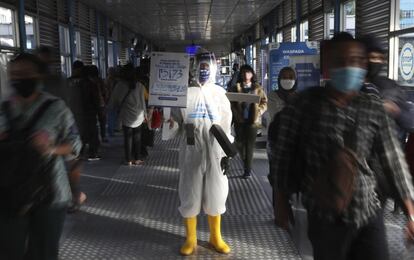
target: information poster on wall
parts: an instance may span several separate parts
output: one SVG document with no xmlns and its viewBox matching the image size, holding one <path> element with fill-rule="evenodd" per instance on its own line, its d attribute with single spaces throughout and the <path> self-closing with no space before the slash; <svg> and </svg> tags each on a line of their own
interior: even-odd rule
<svg viewBox="0 0 414 260">
<path fill-rule="evenodd" d="M 299 56 L 291 56 L 289 60 L 289 66 L 295 69 L 298 79 L 297 88 L 299 91 L 311 87 L 320 86 L 320 55 L 301 55 Z"/>
<path fill-rule="evenodd" d="M 287 66 L 295 66 L 298 77 L 298 91 L 302 90 L 308 87 L 315 86 L 314 83 L 320 81 L 320 71 L 319 62 L 315 56 L 319 56 L 319 47 L 318 42 L 287 42 L 285 43 L 273 43 L 269 44 L 269 89 L 274 90 L 278 89 L 278 76 L 281 69 Z M 303 59 L 299 59 L 298 56 L 303 56 Z"/>
<path fill-rule="evenodd" d="M 187 94 L 189 74 L 189 55 L 184 53 L 153 52 L 151 55 L 150 82 L 149 106 L 170 107 L 186 107 L 187 101 Z"/>
</svg>

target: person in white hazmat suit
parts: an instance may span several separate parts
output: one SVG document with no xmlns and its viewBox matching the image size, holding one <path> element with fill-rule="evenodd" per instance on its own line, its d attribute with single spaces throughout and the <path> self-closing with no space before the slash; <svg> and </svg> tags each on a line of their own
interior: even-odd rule
<svg viewBox="0 0 414 260">
<path fill-rule="evenodd" d="M 231 129 L 232 113 L 230 103 L 225 94 L 225 90 L 214 83 L 217 70 L 214 54 L 205 51 L 196 55 L 192 68 L 193 80 L 191 80 L 187 98 L 187 108 L 173 112 L 173 120 L 178 122 L 182 130 L 179 162 L 180 160 L 180 171 L 179 192 L 180 204 L 179 211 L 185 219 L 186 233 L 187 238 L 180 251 L 182 255 L 189 255 L 193 254 L 197 246 L 196 228 L 197 224 L 197 216 L 202 208 L 207 215 L 210 229 L 210 244 L 217 252 L 225 254 L 230 253 L 230 248 L 223 240 L 221 236 L 221 216 L 226 210 L 225 204 L 228 194 L 228 180 L 221 167 L 221 160 L 226 156 L 216 139 L 210 132 L 210 128 L 214 124 L 220 125 L 227 136 L 232 140 Z"/>
</svg>

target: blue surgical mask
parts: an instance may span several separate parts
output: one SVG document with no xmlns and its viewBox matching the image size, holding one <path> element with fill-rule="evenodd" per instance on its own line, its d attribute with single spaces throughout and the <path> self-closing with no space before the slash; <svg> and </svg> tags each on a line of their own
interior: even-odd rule
<svg viewBox="0 0 414 260">
<path fill-rule="evenodd" d="M 356 91 L 360 90 L 364 82 L 367 71 L 364 69 L 356 67 L 342 67 L 344 68 L 333 69 L 330 71 L 331 83 L 332 87 L 339 91 L 344 93 Z"/>
<path fill-rule="evenodd" d="M 199 74 L 199 81 L 200 83 L 204 83 L 208 81 L 210 76 L 210 70 L 208 69 L 200 69 Z"/>
</svg>

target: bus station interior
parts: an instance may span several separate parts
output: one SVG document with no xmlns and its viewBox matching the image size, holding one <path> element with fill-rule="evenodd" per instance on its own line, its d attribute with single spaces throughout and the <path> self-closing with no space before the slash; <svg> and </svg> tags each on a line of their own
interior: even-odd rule
<svg viewBox="0 0 414 260">
<path fill-rule="evenodd" d="M 7 64 L 14 54 L 22 50 L 32 52 L 40 46 L 49 46 L 53 52 L 53 71 L 66 77 L 72 76 L 72 62 L 79 60 L 88 65 L 97 65 L 102 78 L 106 77 L 108 68 L 131 63 L 137 66 L 154 52 L 185 52 L 197 45 L 215 53 L 219 66 L 216 82 L 224 88 L 231 78 L 233 63 L 252 65 L 265 91 L 272 91 L 269 82 L 269 45 L 286 42 L 320 42 L 332 38 L 335 32 L 346 31 L 356 37 L 370 33 L 380 40 L 386 52 L 387 63 L 381 73 L 398 82 L 414 103 L 414 59 L 412 76 L 403 75 L 404 46 L 414 46 L 414 0 L 182 0 L 0 0 L 0 100 L 11 94 L 8 84 Z M 178 156 L 179 145 L 177 140 L 162 141 L 160 131 L 156 133 L 155 144 L 149 151 L 150 155 L 143 166 L 133 168 L 120 165 L 123 153 L 121 134 L 102 146 L 102 161 L 84 164 L 81 187 L 88 195 L 88 200 L 78 213 L 68 216 L 61 240 L 60 259 L 180 259 L 179 248 L 186 235 L 178 209 L 179 202 L 177 189 L 179 178 Z M 274 225 L 271 188 L 267 176 L 269 171 L 266 149 L 266 128 L 257 140 L 253 164 L 253 176 L 247 181 L 239 178 L 243 170 L 242 161 L 237 157 L 232 160 L 228 176 L 230 189 L 227 204 L 228 209 L 223 220 L 223 233 L 233 250 L 226 257 L 208 250 L 208 221 L 200 221 L 198 253 L 192 259 L 312 259 L 312 250 L 306 235 L 306 223 L 301 223 L 306 217 L 303 208 L 294 209 L 300 229 L 293 227 L 290 233 Z M 405 255 L 404 228 L 404 215 L 392 213 L 393 204 L 389 203 L 384 214 L 391 259 L 414 259 Z"/>
</svg>

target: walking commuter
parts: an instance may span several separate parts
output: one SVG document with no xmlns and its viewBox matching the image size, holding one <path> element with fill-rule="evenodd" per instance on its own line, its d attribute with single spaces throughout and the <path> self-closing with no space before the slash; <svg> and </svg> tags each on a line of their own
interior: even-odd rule
<svg viewBox="0 0 414 260">
<path fill-rule="evenodd" d="M 147 112 L 148 117 L 143 125 L 141 133 L 141 137 L 142 141 L 141 146 L 141 157 L 146 158 L 149 154 L 147 148 L 153 146 L 154 142 L 155 130 L 151 129 L 152 121 L 152 116 L 155 108 L 148 106 L 149 96 L 149 83 L 150 63 L 150 59 L 144 59 L 141 63 L 137 70 L 137 81 L 141 83 L 144 87 L 144 92 L 145 104 L 148 114 Z"/>
<path fill-rule="evenodd" d="M 233 72 L 232 76 L 230 80 L 227 84 L 227 90 L 231 90 L 231 89 L 235 88 L 238 80 L 240 71 L 240 67 L 238 63 L 234 63 L 233 68 L 232 67 Z"/>
<path fill-rule="evenodd" d="M 43 76 L 42 80 L 43 84 L 43 90 L 48 93 L 55 96 L 67 101 L 67 83 L 66 79 L 52 69 L 53 59 L 53 51 L 50 47 L 46 46 L 40 46 L 35 52 L 36 56 L 41 60 L 42 64 Z"/>
<path fill-rule="evenodd" d="M 91 66 L 87 66 L 88 76 L 91 82 L 95 85 L 94 89 L 98 90 L 99 100 L 99 107 L 98 118 L 100 135 L 102 142 L 108 142 L 106 135 L 107 112 L 107 106 L 109 98 L 109 92 L 104 81 L 100 78 L 99 74 L 99 70 L 97 66 L 93 65 L 89 65 Z"/>
<path fill-rule="evenodd" d="M 42 79 L 43 91 L 55 96 L 65 101 L 67 106 L 68 96 L 67 81 L 60 76 L 54 74 L 50 68 L 50 64 L 52 63 L 52 50 L 46 46 L 42 46 L 36 50 L 36 54 L 43 64 Z M 69 173 L 69 179 L 72 195 L 72 202 L 68 209 L 69 212 L 74 212 L 78 210 L 82 204 L 86 201 L 87 197 L 85 193 L 81 191 L 79 186 L 81 174 L 81 162 L 80 157 L 76 156 L 69 155 L 65 157 L 67 169 Z"/>
<path fill-rule="evenodd" d="M 100 160 L 101 158 L 98 154 L 100 142 L 99 141 L 97 119 L 100 105 L 99 92 L 95 84 L 89 80 L 86 68 L 81 61 L 75 61 L 72 67 L 72 75 L 68 80 L 68 104 L 74 115 L 83 144 L 83 153 L 86 152 L 86 143 L 88 146 L 88 161 Z"/>
<path fill-rule="evenodd" d="M 376 190 L 376 173 L 371 170 L 367 163 L 373 150 L 378 154 L 383 173 L 389 176 L 395 186 L 408 214 L 407 227 L 406 231 L 409 239 L 414 241 L 414 207 L 413 203 L 414 193 L 412 182 L 400 144 L 394 132 L 394 123 L 386 113 L 383 104 L 379 99 L 360 92 L 365 79 L 367 67 L 367 57 L 364 45 L 359 41 L 342 37 L 333 38 L 332 43 L 334 50 L 329 64 L 331 80 L 327 84 L 327 88 L 312 88 L 304 92 L 281 112 L 276 142 L 272 148 L 273 154 L 274 170 L 277 174 L 276 187 L 288 194 L 302 192 L 303 203 L 308 211 L 308 235 L 313 247 L 314 260 L 337 259 L 372 259 L 381 260 L 389 259 L 386 238 L 383 214 Z"/>
<path fill-rule="evenodd" d="M 195 252 L 197 245 L 197 218 L 202 207 L 207 215 L 210 231 L 210 244 L 217 252 L 225 254 L 230 253 L 230 248 L 223 240 L 221 234 L 221 215 L 227 210 L 225 205 L 228 194 L 228 179 L 223 173 L 220 162 L 226 156 L 215 138 L 210 131 L 213 124 L 220 125 L 225 134 L 230 137 L 232 115 L 229 101 L 225 94 L 225 90 L 214 83 L 217 70 L 217 66 L 214 54 L 201 50 L 195 57 L 192 74 L 194 78 L 188 90 L 187 105 L 186 109 L 181 109 L 180 113 L 173 114 L 173 119 L 179 123 L 182 131 L 179 159 L 180 165 L 180 173 L 179 190 L 180 204 L 179 211 L 185 219 L 186 233 L 186 241 L 179 252 L 183 255 L 190 255 Z"/>
<path fill-rule="evenodd" d="M 111 103 L 111 98 L 113 94 L 114 89 L 118 81 L 119 81 L 118 72 L 116 68 L 110 67 L 109 69 L 108 67 L 107 77 L 105 81 L 106 88 L 108 91 L 108 118 L 107 122 L 108 126 L 107 131 L 108 129 L 108 134 L 110 137 L 114 137 L 115 130 L 117 123 L 117 112 L 116 110 Z"/>
<path fill-rule="evenodd" d="M 267 112 L 268 112 L 272 121 L 274 116 L 284 108 L 286 104 L 294 97 L 296 96 L 297 92 L 296 93 L 297 85 L 297 79 L 296 72 L 293 68 L 289 67 L 285 67 L 280 70 L 278 78 L 278 89 L 271 91 L 268 95 L 268 108 Z"/>
<path fill-rule="evenodd" d="M 258 104 L 252 103 L 250 104 L 242 102 L 232 102 L 232 109 L 234 120 L 234 127 L 236 135 L 236 143 L 238 147 L 240 155 L 242 159 L 244 167 L 244 171 L 243 178 L 248 179 L 251 175 L 252 163 L 258 128 L 261 128 L 261 118 L 267 108 L 267 97 L 262 87 L 257 82 L 255 73 L 251 66 L 247 65 L 243 65 L 240 69 L 239 78 L 235 88 L 228 90 L 231 92 L 246 93 L 258 95 L 260 96 L 260 101 Z"/>
<path fill-rule="evenodd" d="M 402 88 L 394 81 L 384 76 L 381 76 L 381 71 L 385 63 L 385 57 L 386 51 L 381 45 L 378 39 L 370 35 L 368 35 L 363 37 L 363 41 L 367 49 L 368 57 L 368 68 L 366 82 L 361 90 L 364 92 L 373 95 L 383 100 L 383 104 L 386 111 L 395 121 L 396 125 L 396 129 L 402 146 L 404 147 L 406 142 L 407 132 L 414 130 L 414 115 L 410 109 L 406 100 L 406 96 Z M 378 157 L 375 153 L 369 162 L 368 162 L 373 170 L 377 173 L 378 183 L 378 190 L 382 204 L 385 204 L 387 198 L 391 198 L 395 200 L 394 212 L 397 212 L 402 203 L 398 198 L 397 192 L 391 181 L 386 177 L 379 166 Z"/>
<path fill-rule="evenodd" d="M 267 146 L 269 166 L 269 179 L 271 184 L 273 184 L 276 174 L 273 169 L 273 163 L 272 152 L 271 150 L 275 141 L 274 139 L 276 135 L 273 130 L 278 127 L 277 125 L 279 121 L 275 116 L 285 107 L 287 103 L 291 102 L 297 95 L 296 89 L 297 89 L 296 73 L 294 69 L 290 67 L 285 67 L 280 70 L 278 78 L 278 89 L 271 91 L 268 95 L 268 109 L 267 111 L 272 121 L 269 126 L 268 142 Z M 288 228 L 288 222 L 290 211 L 287 196 L 274 187 L 273 187 L 273 202 L 275 221 L 277 225 L 286 229 Z"/>
<path fill-rule="evenodd" d="M 123 67 L 121 73 L 123 78 L 117 83 L 112 97 L 114 106 L 118 108 L 120 121 L 122 125 L 124 136 L 125 164 L 129 166 L 134 165 L 142 165 L 144 162 L 141 153 L 141 133 L 144 122 L 146 118 L 146 109 L 144 93 L 144 86 L 140 83 L 136 81 L 133 65 L 128 64 Z"/>
<path fill-rule="evenodd" d="M 81 148 L 80 140 L 77 133 L 73 115 L 63 101 L 42 91 L 42 65 L 40 60 L 32 54 L 21 53 L 8 64 L 10 84 L 15 93 L 2 103 L 0 113 L 0 140 L 1 160 L 0 169 L 2 177 L 0 198 L 2 206 L 0 210 L 0 259 L 6 259 L 21 260 L 25 259 L 36 260 L 58 260 L 59 241 L 62 231 L 68 204 L 72 199 L 65 164 L 65 156 L 77 156 Z M 19 145 L 21 138 L 30 141 L 19 146 L 19 150 L 13 149 L 9 144 Z"/>
</svg>

